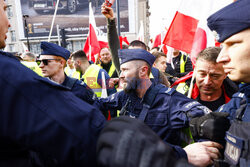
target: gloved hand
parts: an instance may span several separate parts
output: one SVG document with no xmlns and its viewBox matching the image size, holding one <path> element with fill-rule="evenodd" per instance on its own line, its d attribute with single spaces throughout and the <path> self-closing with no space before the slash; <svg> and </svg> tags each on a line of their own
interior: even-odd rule
<svg viewBox="0 0 250 167">
<path fill-rule="evenodd" d="M 230 125 L 230 121 L 226 118 L 229 114 L 230 113 L 220 112 L 212 112 L 208 114 L 201 117 L 198 117 L 191 119 L 190 124 L 190 129 L 192 134 L 194 138 L 198 138 L 207 139 L 223 144 L 224 144 L 225 138 L 224 140 L 225 134 L 225 132 L 229 129 Z"/>
<path fill-rule="evenodd" d="M 138 120 L 125 116 L 123 116 L 109 121 L 102 131 L 99 138 L 97 146 L 98 161 L 98 165 L 102 167 L 139 167 L 137 166 L 146 167 L 158 167 L 173 166 L 176 161 L 175 157 L 173 157 L 174 153 L 172 148 L 164 143 L 149 127 Z"/>
</svg>

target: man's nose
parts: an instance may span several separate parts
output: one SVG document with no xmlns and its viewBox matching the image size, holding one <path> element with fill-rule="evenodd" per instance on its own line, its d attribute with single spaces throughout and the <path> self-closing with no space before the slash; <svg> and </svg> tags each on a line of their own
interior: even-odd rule
<svg viewBox="0 0 250 167">
<path fill-rule="evenodd" d="M 223 48 L 217 58 L 216 62 L 219 63 L 225 63 L 230 61 L 230 60 L 227 49 L 225 48 Z"/>
<path fill-rule="evenodd" d="M 211 79 L 209 75 L 207 75 L 204 79 L 204 83 L 207 84 L 211 83 Z"/>
</svg>

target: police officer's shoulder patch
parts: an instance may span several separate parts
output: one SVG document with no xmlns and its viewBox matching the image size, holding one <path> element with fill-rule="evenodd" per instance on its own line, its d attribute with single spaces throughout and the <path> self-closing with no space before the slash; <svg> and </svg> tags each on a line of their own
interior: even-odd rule
<svg viewBox="0 0 250 167">
<path fill-rule="evenodd" d="M 175 91 L 175 89 L 170 88 L 166 87 L 162 89 L 158 92 L 160 93 L 164 93 L 170 95 L 172 95 Z"/>
<path fill-rule="evenodd" d="M 234 96 L 231 97 L 238 98 L 243 98 L 245 96 L 244 93 L 238 92 L 232 95 Z"/>
</svg>

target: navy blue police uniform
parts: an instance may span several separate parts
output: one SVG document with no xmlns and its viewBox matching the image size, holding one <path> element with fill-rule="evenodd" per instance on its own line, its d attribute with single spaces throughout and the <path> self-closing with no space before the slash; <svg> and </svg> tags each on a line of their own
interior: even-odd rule
<svg viewBox="0 0 250 167">
<path fill-rule="evenodd" d="M 93 104 L 96 97 L 94 93 L 83 81 L 74 78 L 68 77 L 65 73 L 65 79 L 63 83 L 61 84 L 71 90 L 73 94 L 74 94 L 81 99 L 89 103 L 89 104 Z M 41 55 L 52 55 L 59 56 L 63 58 L 67 61 L 70 56 L 70 52 L 68 50 L 53 43 L 45 42 L 41 42 L 41 47 L 42 51 Z"/>
<path fill-rule="evenodd" d="M 39 154 L 41 159 L 37 161 L 40 166 L 48 166 L 47 163 L 49 161 L 60 166 L 96 166 L 95 157 L 96 159 L 96 143 L 99 133 L 105 124 L 105 119 L 102 113 L 97 109 L 76 97 L 74 94 L 63 86 L 52 82 L 45 78 L 39 76 L 34 72 L 23 65 L 13 56 L 5 52 L 0 51 L 0 86 L 1 90 L 0 99 L 1 103 L 0 108 L 0 166 L 11 166 L 9 165 L 16 166 L 20 165 L 27 166 L 37 160 L 37 157 L 32 160 L 33 155 L 32 152 Z"/>
<path fill-rule="evenodd" d="M 226 146 L 224 156 L 225 154 L 225 160 L 232 166 L 250 166 L 250 103 L 250 83 L 246 83 L 242 85 L 241 84 L 239 92 L 234 95 L 229 103 L 224 105 L 217 110 L 220 112 L 225 112 L 229 113 L 229 118 L 231 122 L 231 125 L 229 129 L 226 133 Z M 238 0 L 215 13 L 208 18 L 208 24 L 209 28 L 217 34 L 217 41 L 222 42 L 231 36 L 246 29 L 250 28 L 250 0 Z"/>
<path fill-rule="evenodd" d="M 107 98 L 103 98 L 94 103 L 103 111 L 112 109 L 113 110 L 121 110 L 120 113 L 122 115 L 128 115 L 131 117 L 136 118 L 144 122 L 153 130 L 167 143 L 171 144 L 175 148 L 178 157 L 186 157 L 186 153 L 181 147 L 182 134 L 181 129 L 189 127 L 189 118 L 200 116 L 204 115 L 209 110 L 197 102 L 191 99 L 190 99 L 174 90 L 175 89 L 168 88 L 161 84 L 156 84 L 152 83 L 152 84 L 147 90 L 143 98 L 142 99 L 137 96 L 135 92 L 127 93 L 123 91 L 117 93 L 112 95 Z M 143 60 L 147 62 L 151 67 L 153 63 L 155 58 L 155 57 L 148 52 L 142 49 L 124 49 L 119 51 L 119 57 L 121 60 L 121 64 L 134 60 Z"/>
</svg>

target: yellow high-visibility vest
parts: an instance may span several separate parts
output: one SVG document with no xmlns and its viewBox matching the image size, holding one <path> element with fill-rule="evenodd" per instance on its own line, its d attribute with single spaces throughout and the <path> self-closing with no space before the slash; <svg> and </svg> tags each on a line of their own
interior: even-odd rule
<svg viewBox="0 0 250 167">
<path fill-rule="evenodd" d="M 42 72 L 40 68 L 39 67 L 36 62 L 22 61 L 20 62 L 27 67 L 35 72 L 39 75 L 42 76 Z"/>
<path fill-rule="evenodd" d="M 101 85 L 99 85 L 97 81 L 99 72 L 101 68 L 97 65 L 93 64 L 91 64 L 86 71 L 82 77 L 83 78 L 85 83 L 94 91 L 97 96 L 97 97 L 101 97 L 102 92 L 102 88 Z"/>
<path fill-rule="evenodd" d="M 184 73 L 185 71 L 185 65 L 187 61 L 187 56 L 185 60 L 184 59 L 184 54 L 181 55 L 180 64 L 180 73 Z"/>
<path fill-rule="evenodd" d="M 73 70 L 71 69 L 67 66 L 67 68 L 66 66 L 64 70 L 67 75 L 68 76 L 73 78 L 80 79 L 80 72 L 79 72 L 74 69 Z"/>
<path fill-rule="evenodd" d="M 113 62 L 112 63 L 108 72 L 108 75 L 111 77 L 115 71 L 116 70 Z M 102 64 L 98 64 L 99 67 L 103 69 L 104 68 L 100 65 Z"/>
</svg>

